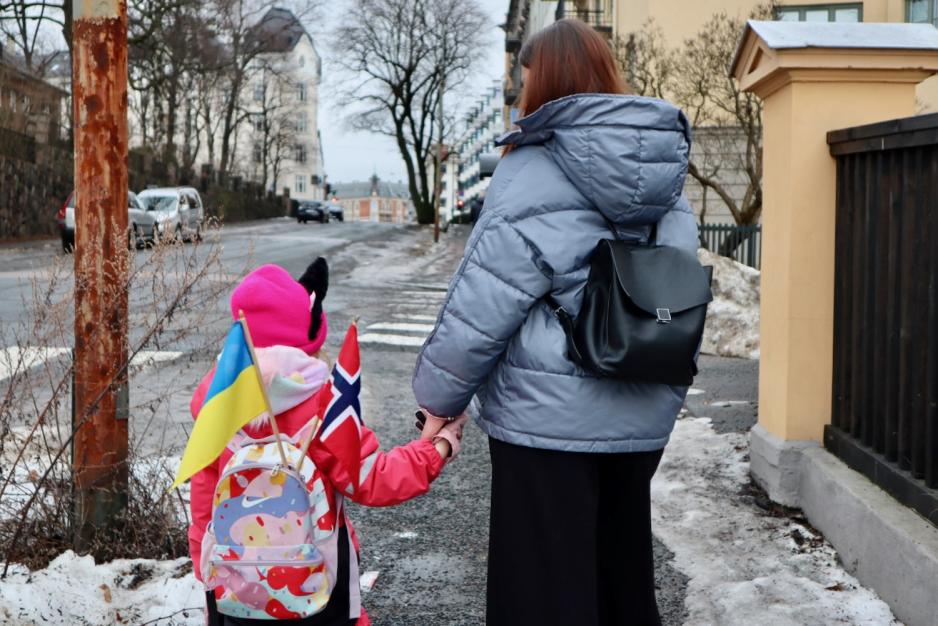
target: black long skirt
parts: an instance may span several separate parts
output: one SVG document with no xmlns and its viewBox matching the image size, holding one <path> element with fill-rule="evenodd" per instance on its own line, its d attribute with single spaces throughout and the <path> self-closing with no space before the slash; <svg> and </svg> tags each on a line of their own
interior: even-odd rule
<svg viewBox="0 0 938 626">
<path fill-rule="evenodd" d="M 561 452 L 513 445 L 490 438 L 492 473 L 491 514 L 487 598 L 487 626 L 641 626 L 661 624 L 655 596 L 654 569 L 650 509 L 650 481 L 660 461 L 663 451 L 611 454 Z"/>
</svg>

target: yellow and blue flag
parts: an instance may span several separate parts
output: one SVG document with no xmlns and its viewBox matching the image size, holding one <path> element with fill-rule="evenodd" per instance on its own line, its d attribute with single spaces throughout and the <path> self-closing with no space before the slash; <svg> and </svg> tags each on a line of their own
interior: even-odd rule
<svg viewBox="0 0 938 626">
<path fill-rule="evenodd" d="M 177 473 L 173 488 L 177 487 L 205 467 L 216 460 L 239 429 L 267 410 L 267 402 L 259 371 L 255 362 L 244 324 L 239 320 L 234 323 L 228 334 L 212 380 L 190 436 Z"/>
</svg>

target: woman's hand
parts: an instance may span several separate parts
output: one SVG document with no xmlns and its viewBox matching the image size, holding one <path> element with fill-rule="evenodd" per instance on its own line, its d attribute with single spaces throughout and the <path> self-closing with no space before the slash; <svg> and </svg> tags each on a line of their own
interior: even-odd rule
<svg viewBox="0 0 938 626">
<path fill-rule="evenodd" d="M 436 416 L 421 407 L 420 411 L 425 418 L 418 427 L 421 431 L 420 439 L 431 439 L 436 436 L 439 431 L 448 423 L 453 420 Z"/>
</svg>

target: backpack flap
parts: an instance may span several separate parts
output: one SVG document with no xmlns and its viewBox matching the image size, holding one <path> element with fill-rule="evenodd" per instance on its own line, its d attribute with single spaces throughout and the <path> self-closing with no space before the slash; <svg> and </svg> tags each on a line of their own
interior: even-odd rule
<svg viewBox="0 0 938 626">
<path fill-rule="evenodd" d="M 695 357 L 701 341 L 706 314 L 706 306 L 712 299 L 709 275 L 692 252 L 670 246 L 638 246 L 628 242 L 601 240 L 594 252 L 581 310 L 568 337 L 570 358 L 597 375 L 637 382 L 641 381 L 681 386 L 690 385 L 696 372 Z"/>
<path fill-rule="evenodd" d="M 598 249 L 607 247 L 619 286 L 629 297 L 635 305 L 657 319 L 661 315 L 680 313 L 692 308 L 707 304 L 713 300 L 708 273 L 693 253 L 680 248 L 665 246 L 637 246 L 605 240 Z"/>
</svg>

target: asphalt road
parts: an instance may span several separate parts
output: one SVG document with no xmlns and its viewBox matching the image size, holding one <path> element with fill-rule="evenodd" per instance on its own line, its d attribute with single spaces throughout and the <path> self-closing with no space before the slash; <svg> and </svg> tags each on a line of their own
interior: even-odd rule
<svg viewBox="0 0 938 626">
<path fill-rule="evenodd" d="M 451 276 L 459 262 L 469 229 L 455 226 L 434 246 L 429 230 L 415 227 L 361 224 L 298 225 L 285 219 L 226 227 L 218 234 L 228 281 L 234 281 L 246 268 L 277 262 L 297 277 L 318 254 L 327 257 L 332 269 L 329 294 L 325 302 L 331 331 L 327 346 L 335 355 L 348 323 L 358 317 L 362 343 L 364 420 L 378 435 L 385 450 L 415 437 L 410 379 L 419 346 L 431 328 Z M 483 434 L 474 426 L 468 427 L 462 456 L 447 468 L 428 495 L 391 509 L 369 509 L 352 505 L 351 514 L 362 543 L 362 570 L 378 572 L 374 587 L 363 599 L 375 625 L 483 624 L 489 502 L 488 453 Z M 207 321 L 178 343 L 158 346 L 169 358 L 139 369 L 131 381 L 132 431 L 140 455 L 179 455 L 189 428 L 188 400 L 199 379 L 208 369 L 229 323 L 226 294 L 213 303 Z M 755 421 L 756 367 L 753 362 L 703 356 L 701 374 L 687 403 L 688 414 L 709 416 L 719 432 L 747 430 Z M 29 292 L 29 279 L 63 259 L 57 241 L 0 247 L 0 324 L 8 329 L 24 320 L 23 295 Z M 672 556 L 660 541 L 655 544 L 659 603 L 665 624 L 681 624 L 687 579 L 671 566 Z M 136 255 L 139 262 L 152 252 L 141 249 Z"/>
</svg>

